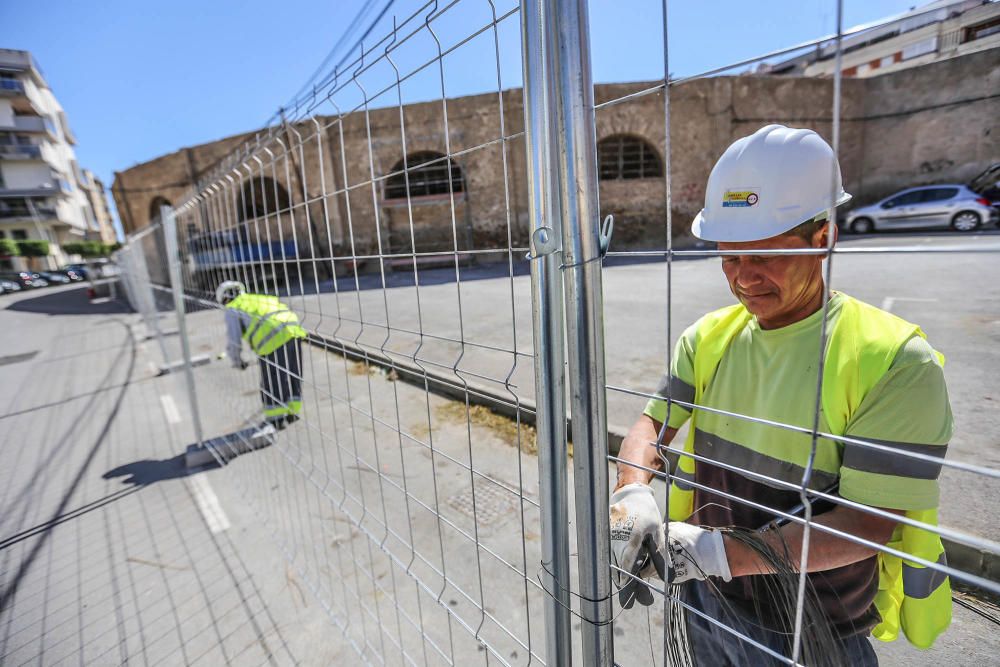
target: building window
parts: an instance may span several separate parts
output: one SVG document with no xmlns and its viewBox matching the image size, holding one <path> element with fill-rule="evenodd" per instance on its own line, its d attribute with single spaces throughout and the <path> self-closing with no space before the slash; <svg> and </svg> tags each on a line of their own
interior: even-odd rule
<svg viewBox="0 0 1000 667">
<path fill-rule="evenodd" d="M 409 154 L 405 161 L 398 162 L 392 169 L 392 175 L 386 180 L 385 199 L 405 199 L 408 193 L 411 198 L 436 195 L 445 195 L 464 192 L 464 182 L 460 165 L 442 154 L 427 151 Z"/>
<path fill-rule="evenodd" d="M 979 39 L 995 34 L 1000 33 L 1000 18 L 994 18 L 994 19 L 975 25 L 968 27 L 964 29 L 963 42 L 973 41 Z"/>
<path fill-rule="evenodd" d="M 22 229 L 15 229 L 11 231 L 12 239 L 17 240 L 27 240 L 28 236 L 26 231 Z"/>
<path fill-rule="evenodd" d="M 598 144 L 599 175 L 601 180 L 619 180 L 662 177 L 663 171 L 660 159 L 655 149 L 646 141 L 637 137 L 625 135 L 615 135 L 601 140 Z"/>
<path fill-rule="evenodd" d="M 937 36 L 908 45 L 902 49 L 902 59 L 907 60 L 931 53 L 937 51 Z"/>
</svg>

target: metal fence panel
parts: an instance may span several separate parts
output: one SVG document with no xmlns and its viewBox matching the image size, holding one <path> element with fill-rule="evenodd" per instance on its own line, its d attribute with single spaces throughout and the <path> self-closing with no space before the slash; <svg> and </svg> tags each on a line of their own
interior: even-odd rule
<svg viewBox="0 0 1000 667">
<path fill-rule="evenodd" d="M 934 531 L 950 546 L 998 554 L 996 538 L 963 525 L 932 526 L 842 498 L 813 484 L 820 439 L 913 461 L 939 458 L 822 431 L 820 418 L 825 355 L 819 354 L 811 424 L 783 423 L 698 403 L 668 382 L 658 394 L 649 367 L 633 373 L 629 348 L 647 344 L 669 372 L 680 327 L 732 298 L 702 285 L 708 258 L 761 253 L 692 244 L 679 201 L 703 199 L 704 184 L 676 183 L 678 142 L 671 129 L 690 118 L 691 108 L 670 103 L 680 87 L 777 58 L 827 48 L 835 62 L 831 78 L 810 81 L 830 112 L 813 123 L 839 153 L 844 140 L 843 40 L 873 26 L 844 30 L 838 1 L 836 34 L 686 77 L 670 77 L 667 2 L 662 2 L 663 78 L 657 83 L 593 90 L 586 4 L 579 0 L 429 2 L 393 23 L 393 31 L 362 43 L 355 59 L 330 71 L 202 180 L 186 200 L 130 239 L 118 256 L 126 292 L 161 347 L 165 370 L 183 370 L 198 442 L 229 470 L 287 555 L 289 585 L 303 584 L 365 662 L 401 664 L 684 664 L 686 617 L 705 615 L 684 599 L 681 586 L 641 580 L 656 600 L 646 615 L 621 608 L 613 581 L 636 578 L 611 563 L 607 509 L 610 466 L 637 466 L 608 450 L 608 440 L 653 397 L 677 407 L 805 435 L 811 445 L 801 479 L 793 483 L 696 451 L 689 458 L 797 494 L 801 508 L 770 507 L 687 478 L 685 484 L 802 527 L 801 568 L 818 533 L 865 545 L 997 594 L 1000 586 L 967 566 L 931 562 L 816 521 L 813 504 L 822 501 Z M 274 296 L 293 311 L 306 336 L 293 361 L 249 354 L 250 368 L 223 352 L 228 331 L 214 289 L 225 281 L 240 281 L 249 293 Z M 856 270 L 872 258 L 956 257 L 1000 250 L 995 243 L 832 243 L 823 249 L 774 253 L 825 256 L 825 285 L 839 289 L 841 261 Z M 627 244 L 631 211 L 598 198 L 625 183 L 650 210 L 663 245 L 617 250 L 604 214 L 615 216 Z M 815 657 L 802 649 L 808 577 L 796 573 L 787 651 L 766 647 L 724 617 L 709 622 L 784 664 L 801 664 Z M 493 92 L 472 103 L 448 96 L 450 62 L 477 58 Z M 288 370 L 301 387 L 301 418 L 274 433 L 261 428 L 262 404 L 292 409 L 293 399 L 267 378 Z M 652 111 L 653 138 L 643 144 L 604 134 L 603 117 Z M 666 507 L 682 438 L 667 448 L 665 427 L 649 442 L 664 465 L 646 469 Z M 943 460 L 946 497 L 961 473 L 983 488 L 1000 476 L 995 467 L 954 456 Z M 507 89 L 504 53 L 522 53 L 523 92 Z M 180 330 L 178 350 L 162 331 L 170 309 Z M 214 362 L 195 371 L 196 357 L 207 352 Z M 828 338 L 825 306 L 818 350 Z M 567 452 L 574 457 L 571 503 Z M 753 124 L 785 120 L 777 111 Z M 577 526 L 570 531 L 569 505 L 575 505 Z M 479 173 L 496 175 L 484 189 Z M 639 281 L 647 293 L 632 299 Z"/>
</svg>

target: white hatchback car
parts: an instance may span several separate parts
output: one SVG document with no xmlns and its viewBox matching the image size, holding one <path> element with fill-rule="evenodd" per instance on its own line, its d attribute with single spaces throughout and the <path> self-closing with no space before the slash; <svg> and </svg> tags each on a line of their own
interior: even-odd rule
<svg viewBox="0 0 1000 667">
<path fill-rule="evenodd" d="M 997 209 L 990 206 L 990 201 L 962 184 L 943 184 L 906 189 L 874 204 L 854 209 L 848 213 L 844 227 L 853 233 L 862 234 L 877 230 L 909 229 L 943 227 L 965 232 L 972 231 L 983 225 L 996 223 L 1000 214 Z"/>
</svg>

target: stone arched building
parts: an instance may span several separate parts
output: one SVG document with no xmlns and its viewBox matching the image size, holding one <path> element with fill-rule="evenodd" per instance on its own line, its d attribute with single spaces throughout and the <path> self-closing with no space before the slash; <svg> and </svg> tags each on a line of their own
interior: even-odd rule
<svg viewBox="0 0 1000 667">
<path fill-rule="evenodd" d="M 293 238 L 300 257 L 328 257 L 334 265 L 378 254 L 388 257 L 387 264 L 410 263 L 415 251 L 423 263 L 442 259 L 436 255 L 458 249 L 469 262 L 505 261 L 507 245 L 526 246 L 528 226 L 521 90 L 503 92 L 361 111 L 340 116 L 333 109 L 277 130 L 268 150 L 224 176 L 221 187 L 230 189 L 236 211 L 216 211 L 215 219 L 227 220 L 245 236 Z M 1000 89 L 1000 67 L 992 50 L 880 76 L 843 81 L 840 159 L 846 187 L 862 205 L 901 187 L 936 182 L 964 182 L 1000 157 L 997 100 L 982 91 Z M 695 80 L 674 86 L 671 93 L 672 198 L 675 241 L 684 245 L 691 219 L 703 205 L 704 185 L 713 162 L 732 141 L 772 122 L 814 129 L 830 138 L 833 85 L 827 78 L 742 75 Z M 659 92 L 608 104 L 656 83 L 600 84 L 595 89 L 601 212 L 616 215 L 614 248 L 659 249 L 665 246 L 664 112 Z M 219 164 L 255 137 L 247 133 L 184 149 L 117 173 L 112 191 L 124 229 L 127 233 L 148 225 L 162 203 L 181 203 L 194 185 L 219 176 Z M 185 233 L 198 235 L 197 218 L 185 218 Z"/>
</svg>

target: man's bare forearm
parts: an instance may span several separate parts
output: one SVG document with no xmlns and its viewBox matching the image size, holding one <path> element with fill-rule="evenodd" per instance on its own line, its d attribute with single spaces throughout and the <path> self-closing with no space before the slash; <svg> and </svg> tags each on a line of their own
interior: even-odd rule
<svg viewBox="0 0 1000 667">
<path fill-rule="evenodd" d="M 656 448 L 649 444 L 656 443 L 662 424 L 643 414 L 629 431 L 620 448 L 618 458 L 624 461 L 636 464 L 635 466 L 620 462 L 617 466 L 617 482 L 615 490 L 631 483 L 649 483 L 653 473 L 645 469 L 662 470 L 663 464 L 657 453 Z M 668 445 L 676 433 L 676 429 L 668 428 L 665 434 L 663 445 Z"/>
<path fill-rule="evenodd" d="M 807 572 L 823 571 L 845 566 L 866 559 L 877 553 L 875 549 L 814 528 L 810 533 L 810 545 Z M 896 521 L 842 506 L 813 518 L 815 522 L 878 544 L 886 544 L 891 537 Z M 726 537 L 725 544 L 731 573 L 734 577 L 770 573 L 757 554 L 738 541 Z M 789 564 L 797 570 L 801 560 L 801 549 L 804 527 L 796 522 L 764 533 L 765 539 L 780 553 L 787 549 L 789 556 Z"/>
</svg>

